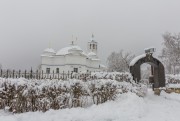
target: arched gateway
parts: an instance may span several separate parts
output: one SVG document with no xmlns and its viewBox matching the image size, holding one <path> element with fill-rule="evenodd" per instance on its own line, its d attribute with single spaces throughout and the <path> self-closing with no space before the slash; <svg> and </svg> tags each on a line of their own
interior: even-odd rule
<svg viewBox="0 0 180 121">
<path fill-rule="evenodd" d="M 133 59 L 130 64 L 130 71 L 132 75 L 134 80 L 138 82 L 141 80 L 141 72 L 140 67 L 143 63 L 147 63 L 151 65 L 151 71 L 153 76 L 153 80 L 154 86 L 155 88 L 164 87 L 165 87 L 165 76 L 164 67 L 162 63 L 157 59 L 152 56 L 152 53 L 149 53 L 148 51 L 148 53 L 138 56 Z"/>
</svg>

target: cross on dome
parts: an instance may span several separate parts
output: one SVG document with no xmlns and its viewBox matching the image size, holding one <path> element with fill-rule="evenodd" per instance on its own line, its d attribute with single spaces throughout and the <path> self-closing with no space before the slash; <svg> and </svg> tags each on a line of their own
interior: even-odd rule
<svg viewBox="0 0 180 121">
<path fill-rule="evenodd" d="M 75 45 L 75 41 L 76 43 L 78 39 L 76 36 L 75 40 L 73 35 L 72 34 L 72 39 L 70 45 Z"/>
<path fill-rule="evenodd" d="M 92 34 L 92 38 L 94 38 L 94 34 Z"/>
<path fill-rule="evenodd" d="M 93 32 L 90 40 L 90 41 L 94 41 L 95 42 L 94 36 Z"/>
</svg>

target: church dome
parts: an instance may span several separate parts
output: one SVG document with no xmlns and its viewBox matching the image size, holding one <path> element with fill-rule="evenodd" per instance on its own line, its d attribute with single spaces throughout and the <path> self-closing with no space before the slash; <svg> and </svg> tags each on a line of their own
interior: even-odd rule
<svg viewBox="0 0 180 121">
<path fill-rule="evenodd" d="M 66 55 L 72 53 L 83 53 L 83 51 L 79 46 L 75 45 L 67 47 L 66 47 L 59 50 L 56 54 L 57 55 Z"/>
<path fill-rule="evenodd" d="M 56 54 L 54 53 L 56 53 L 54 49 L 50 48 L 48 48 L 44 50 L 42 55 L 40 56 L 51 56 Z"/>
</svg>

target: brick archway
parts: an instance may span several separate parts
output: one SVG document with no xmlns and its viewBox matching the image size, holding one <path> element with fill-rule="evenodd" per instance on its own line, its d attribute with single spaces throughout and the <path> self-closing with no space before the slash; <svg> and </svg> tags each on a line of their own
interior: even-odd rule
<svg viewBox="0 0 180 121">
<path fill-rule="evenodd" d="M 154 87 L 157 88 L 161 87 L 165 87 L 165 76 L 164 67 L 162 63 L 157 59 L 152 56 L 152 54 L 145 54 L 138 56 L 133 59 L 130 64 L 130 72 L 132 75 L 134 80 L 138 82 L 141 80 L 141 74 L 140 70 L 141 71 L 140 67 L 142 64 L 147 63 L 151 65 L 152 73 L 154 80 Z"/>
</svg>

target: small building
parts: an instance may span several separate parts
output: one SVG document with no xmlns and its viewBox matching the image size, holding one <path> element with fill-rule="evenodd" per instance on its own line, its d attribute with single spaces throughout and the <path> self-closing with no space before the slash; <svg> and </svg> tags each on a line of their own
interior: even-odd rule
<svg viewBox="0 0 180 121">
<path fill-rule="evenodd" d="M 95 40 L 93 34 L 92 37 L 88 43 L 87 44 L 87 52 L 83 51 L 79 46 L 74 43 L 74 41 L 68 46 L 63 48 L 56 52 L 54 49 L 50 48 L 45 49 L 42 55 L 41 56 L 41 71 L 43 71 L 43 73 L 49 74 L 56 73 L 54 74 L 63 73 L 72 73 L 70 72 L 82 73 L 98 71 L 104 71 L 106 70 L 106 66 L 103 65 L 97 54 L 98 50 L 98 44 Z"/>
</svg>

